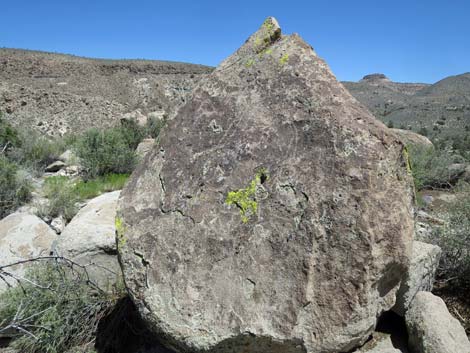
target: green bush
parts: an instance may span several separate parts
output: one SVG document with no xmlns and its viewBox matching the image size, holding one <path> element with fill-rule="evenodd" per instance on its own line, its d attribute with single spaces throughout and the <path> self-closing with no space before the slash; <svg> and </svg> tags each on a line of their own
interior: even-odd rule
<svg viewBox="0 0 470 353">
<path fill-rule="evenodd" d="M 459 186 L 457 200 L 451 204 L 447 211 L 446 222 L 445 226 L 434 229 L 432 239 L 440 246 L 443 251 L 440 262 L 438 277 L 456 285 L 470 285 L 470 185 Z"/>
<path fill-rule="evenodd" d="M 140 142 L 145 138 L 146 134 L 146 128 L 140 126 L 135 120 L 123 119 L 119 127 L 115 128 L 117 130 L 121 133 L 128 146 L 132 149 L 135 150 Z"/>
<path fill-rule="evenodd" d="M 5 152 L 15 147 L 19 147 L 21 144 L 21 140 L 18 131 L 10 124 L 5 120 L 0 113 L 0 152 Z"/>
<path fill-rule="evenodd" d="M 75 191 L 75 185 L 68 177 L 62 176 L 53 176 L 47 178 L 44 183 L 43 191 L 48 200 L 47 204 L 43 206 L 39 209 L 39 215 L 43 217 L 46 216 L 52 218 L 62 215 L 69 222 L 78 211 L 77 204 L 80 200 Z"/>
<path fill-rule="evenodd" d="M 26 276 L 29 281 L 23 281 L 22 286 L 12 287 L 0 296 L 0 329 L 14 326 L 19 327 L 11 345 L 21 353 L 62 353 L 70 350 L 75 352 L 77 347 L 86 348 L 92 352 L 99 321 L 109 313 L 121 295 L 121 291 L 110 293 L 102 291 L 88 282 L 81 269 L 72 271 L 69 263 L 57 260 L 50 260 L 45 263 L 35 263 L 34 270 L 30 270 Z"/>
<path fill-rule="evenodd" d="M 121 174 L 130 173 L 134 168 L 136 161 L 136 155 L 134 150 L 128 143 L 120 128 L 109 129 L 109 130 L 102 131 L 95 129 L 88 130 L 77 142 L 76 147 L 76 154 L 81 160 L 82 165 L 85 169 L 86 175 L 90 179 L 102 175 L 113 173 Z"/>
<path fill-rule="evenodd" d="M 157 138 L 159 135 L 162 129 L 166 124 L 167 122 L 166 118 L 162 119 L 150 118 L 147 120 L 146 127 L 146 131 L 148 136 L 152 138 Z"/>
<path fill-rule="evenodd" d="M 14 210 L 21 205 L 30 200 L 32 187 L 27 177 L 18 169 L 17 165 L 11 162 L 4 156 L 0 155 L 0 218 L 2 218 Z"/>
<path fill-rule="evenodd" d="M 47 165 L 57 160 L 60 155 L 65 151 L 66 146 L 63 140 L 59 139 L 52 140 L 35 132 L 29 131 L 23 131 L 20 133 L 21 141 L 21 146 L 12 149 L 9 154 L 10 158 L 23 166 L 38 173 L 42 173 Z"/>
<path fill-rule="evenodd" d="M 455 182 L 453 173 L 449 170 L 449 166 L 454 163 L 459 163 L 464 161 L 463 157 L 452 153 L 444 149 L 436 149 L 432 147 L 412 145 L 407 147 L 408 148 L 413 176 L 416 188 L 419 190 L 427 188 L 448 188 Z"/>
</svg>

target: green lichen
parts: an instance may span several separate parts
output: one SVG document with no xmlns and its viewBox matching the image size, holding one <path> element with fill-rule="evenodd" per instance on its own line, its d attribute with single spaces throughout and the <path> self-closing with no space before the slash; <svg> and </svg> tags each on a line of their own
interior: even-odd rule
<svg viewBox="0 0 470 353">
<path fill-rule="evenodd" d="M 280 58 L 279 62 L 281 65 L 285 65 L 288 61 L 289 59 L 289 55 L 286 53 Z"/>
<path fill-rule="evenodd" d="M 240 209 L 240 213 L 241 217 L 243 223 L 247 223 L 251 217 L 257 213 L 258 207 L 258 203 L 256 199 L 256 192 L 257 186 L 261 184 L 268 179 L 267 172 L 263 169 L 257 173 L 255 177 L 246 188 L 241 189 L 234 191 L 229 192 L 225 201 L 226 205 L 236 205 Z"/>
<path fill-rule="evenodd" d="M 117 241 L 117 245 L 118 249 L 120 249 L 124 246 L 125 246 L 127 240 L 125 237 L 125 226 L 123 225 L 123 221 L 120 217 L 116 217 L 115 220 L 115 225 Z"/>
</svg>

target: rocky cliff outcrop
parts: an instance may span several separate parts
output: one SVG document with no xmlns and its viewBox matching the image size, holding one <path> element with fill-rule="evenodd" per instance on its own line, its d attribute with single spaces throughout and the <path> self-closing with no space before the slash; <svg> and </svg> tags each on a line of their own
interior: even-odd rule
<svg viewBox="0 0 470 353">
<path fill-rule="evenodd" d="M 149 152 L 121 194 L 116 224 L 119 255 L 128 290 L 146 322 L 170 346 L 181 352 L 345 352 L 364 342 L 373 330 L 379 315 L 393 306 L 396 292 L 408 266 L 413 232 L 412 184 L 401 142 L 354 99 L 335 78 L 324 61 L 297 35 L 283 36 L 276 21 L 269 17 L 240 49 L 198 84 L 189 103 L 182 107 L 161 136 L 159 145 Z"/>
</svg>

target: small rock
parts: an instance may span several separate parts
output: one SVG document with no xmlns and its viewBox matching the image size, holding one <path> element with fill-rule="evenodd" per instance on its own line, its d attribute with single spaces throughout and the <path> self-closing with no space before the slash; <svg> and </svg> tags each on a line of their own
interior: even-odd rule
<svg viewBox="0 0 470 353">
<path fill-rule="evenodd" d="M 131 120 L 136 121 L 139 126 L 145 126 L 147 122 L 147 116 L 146 116 L 138 109 L 131 112 L 124 114 L 121 118 L 121 120 Z"/>
<path fill-rule="evenodd" d="M 76 164 L 78 160 L 78 158 L 72 150 L 67 150 L 61 154 L 58 159 L 61 161 L 62 161 L 68 166 L 70 166 Z"/>
<path fill-rule="evenodd" d="M 60 216 L 55 218 L 51 221 L 50 226 L 57 234 L 61 234 L 65 227 L 66 223 L 66 222 L 63 216 Z"/>
<path fill-rule="evenodd" d="M 414 353 L 470 353 L 470 343 L 464 329 L 458 320 L 453 317 L 449 312 L 443 300 L 429 292 L 418 292 L 406 314 L 406 321 L 409 337 L 409 344 Z"/>
<path fill-rule="evenodd" d="M 159 110 L 161 111 L 154 111 L 147 114 L 148 119 L 154 119 L 158 121 L 164 120 L 166 118 L 167 114 L 164 110 Z"/>
<path fill-rule="evenodd" d="M 46 172 L 53 173 L 57 172 L 65 167 L 67 165 L 62 161 L 58 160 L 48 165 L 45 169 Z"/>
<path fill-rule="evenodd" d="M 418 241 L 414 241 L 410 266 L 407 274 L 405 278 L 402 282 L 399 290 L 397 294 L 396 304 L 392 310 L 400 316 L 404 316 L 414 297 L 420 291 L 431 291 L 433 287 L 434 278 L 438 266 L 441 253 L 441 249 L 437 246 Z"/>
</svg>

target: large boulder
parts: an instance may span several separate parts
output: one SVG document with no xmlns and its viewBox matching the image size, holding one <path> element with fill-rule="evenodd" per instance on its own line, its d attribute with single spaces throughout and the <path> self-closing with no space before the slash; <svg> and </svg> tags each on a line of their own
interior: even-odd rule
<svg viewBox="0 0 470 353">
<path fill-rule="evenodd" d="M 412 184 L 402 143 L 354 99 L 335 78 L 324 61 L 297 35 L 283 36 L 276 21 L 269 17 L 238 51 L 226 60 L 194 90 L 191 98 L 160 136 L 160 140 L 133 174 L 121 195 L 117 220 L 117 239 L 121 264 L 129 293 L 152 330 L 162 336 L 168 345 L 180 351 L 203 352 L 332 352 L 347 351 L 364 342 L 373 330 L 379 315 L 393 306 L 397 289 L 408 266 L 413 232 Z"/>
<path fill-rule="evenodd" d="M 0 267 L 20 261 L 35 258 L 41 256 L 50 256 L 51 246 L 57 235 L 47 224 L 35 215 L 24 212 L 16 212 L 0 220 Z M 32 263 L 27 263 L 15 266 L 4 269 L 9 272 L 18 278 L 23 277 L 27 268 Z M 14 278 L 5 276 L 0 272 L 4 280 L 0 279 L 0 291 L 5 290 L 8 286 L 4 279 L 11 285 L 16 285 L 17 281 Z"/>
<path fill-rule="evenodd" d="M 464 329 L 458 320 L 453 317 L 449 312 L 443 300 L 429 292 L 418 292 L 406 314 L 406 321 L 409 338 L 409 345 L 413 353 L 470 353 L 470 343 Z"/>
<path fill-rule="evenodd" d="M 410 305 L 416 294 L 420 291 L 432 291 L 436 271 L 438 266 L 441 253 L 440 247 L 438 246 L 418 241 L 414 241 L 410 266 L 397 294 L 397 299 L 393 311 L 402 316 L 404 316 L 406 311 Z"/>
<path fill-rule="evenodd" d="M 99 196 L 89 201 L 77 214 L 65 228 L 57 239 L 53 246 L 55 254 L 71 259 L 83 266 L 87 267 L 87 271 L 93 281 L 104 289 L 115 283 L 120 277 L 120 270 L 117 257 L 117 253 L 115 239 L 115 220 L 117 201 L 119 197 L 120 191 L 113 191 Z"/>
</svg>

